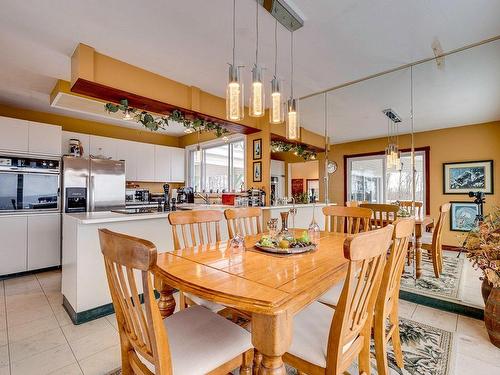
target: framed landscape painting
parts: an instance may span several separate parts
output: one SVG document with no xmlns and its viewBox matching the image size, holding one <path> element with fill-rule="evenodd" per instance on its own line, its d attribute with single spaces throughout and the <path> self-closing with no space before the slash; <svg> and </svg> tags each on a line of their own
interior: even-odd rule
<svg viewBox="0 0 500 375">
<path fill-rule="evenodd" d="M 471 230 L 475 227 L 475 223 L 476 215 L 478 215 L 478 207 L 475 203 L 467 202 L 451 202 L 450 219 L 450 230 L 455 231 L 460 231 L 467 232 Z"/>
<path fill-rule="evenodd" d="M 493 194 L 493 160 L 485 160 L 483 161 L 444 163 L 443 166 L 443 194 L 467 194 L 471 191 L 478 192 L 482 192 L 486 194 Z"/>
</svg>

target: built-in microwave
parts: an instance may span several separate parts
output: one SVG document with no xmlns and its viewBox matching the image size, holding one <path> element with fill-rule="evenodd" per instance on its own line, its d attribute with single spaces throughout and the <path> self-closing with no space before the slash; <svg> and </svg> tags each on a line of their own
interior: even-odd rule
<svg viewBox="0 0 500 375">
<path fill-rule="evenodd" d="M 8 156 L 0 155 L 0 214 L 27 212 L 52 211 L 60 211 L 60 160 L 55 158 L 51 158 L 31 156 Z"/>
</svg>

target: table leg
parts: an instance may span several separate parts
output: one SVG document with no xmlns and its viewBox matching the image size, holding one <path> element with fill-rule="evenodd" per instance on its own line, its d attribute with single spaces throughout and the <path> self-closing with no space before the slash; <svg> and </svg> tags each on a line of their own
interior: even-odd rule
<svg viewBox="0 0 500 375">
<path fill-rule="evenodd" d="M 262 375 L 286 375 L 286 372 L 282 357 L 285 354 L 291 343 L 292 331 L 292 318 L 286 312 L 278 315 L 273 315 L 253 314 L 252 319 L 252 343 L 255 348 L 262 356 L 260 367 L 257 374 Z"/>
<path fill-rule="evenodd" d="M 173 295 L 174 289 L 165 282 L 164 279 L 159 276 L 155 276 L 155 289 L 159 292 L 160 296 L 158 303 L 159 310 L 163 319 L 173 314 L 175 309 L 176 304 Z"/>
<path fill-rule="evenodd" d="M 422 273 L 422 228 L 420 225 L 416 225 L 415 228 L 415 232 L 416 242 L 415 247 L 416 277 L 418 279 L 421 277 Z"/>
</svg>

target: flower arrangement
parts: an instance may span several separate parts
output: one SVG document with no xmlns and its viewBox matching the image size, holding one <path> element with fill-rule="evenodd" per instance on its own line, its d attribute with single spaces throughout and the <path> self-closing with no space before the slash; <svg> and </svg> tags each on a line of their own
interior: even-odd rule
<svg viewBox="0 0 500 375">
<path fill-rule="evenodd" d="M 482 223 L 468 234 L 464 242 L 464 247 L 466 251 L 466 257 L 472 262 L 474 267 L 479 268 L 483 271 L 484 279 L 495 288 L 500 288 L 500 208 L 497 207 L 492 213 L 488 215 Z"/>
</svg>

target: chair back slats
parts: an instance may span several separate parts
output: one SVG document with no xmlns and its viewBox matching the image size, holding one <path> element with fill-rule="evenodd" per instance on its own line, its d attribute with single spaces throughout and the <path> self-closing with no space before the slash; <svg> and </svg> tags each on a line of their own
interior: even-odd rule
<svg viewBox="0 0 500 375">
<path fill-rule="evenodd" d="M 355 235 L 346 239 L 344 243 L 344 257 L 350 260 L 349 264 L 346 279 L 333 319 L 330 330 L 327 352 L 327 366 L 326 373 L 341 373 L 347 369 L 351 363 L 352 358 L 359 353 L 362 343 L 370 339 L 372 318 L 375 304 L 386 260 L 386 254 L 390 244 L 393 228 L 391 224 L 384 228 Z"/>
<path fill-rule="evenodd" d="M 372 209 L 373 213 L 371 221 L 370 219 L 371 229 L 382 228 L 394 222 L 397 218 L 397 213 L 399 210 L 399 206 L 391 204 L 360 204 L 360 207 Z"/>
<path fill-rule="evenodd" d="M 370 209 L 355 207 L 329 206 L 325 206 L 322 210 L 325 217 L 325 230 L 331 232 L 353 234 L 357 234 L 362 230 L 367 231 L 369 227 L 369 223 L 372 213 Z"/>
<path fill-rule="evenodd" d="M 233 239 L 236 234 L 239 234 L 243 236 L 254 235 L 262 233 L 262 226 L 261 221 L 262 213 L 262 209 L 257 207 L 250 207 L 244 208 L 227 209 L 223 212 L 227 222 L 229 237 Z"/>
<path fill-rule="evenodd" d="M 215 210 L 194 210 L 192 211 L 181 211 L 171 212 L 168 217 L 170 223 L 172 227 L 174 246 L 176 250 L 184 248 L 213 243 L 221 240 L 220 225 L 222 218 L 222 212 Z"/>
<path fill-rule="evenodd" d="M 393 240 L 389 256 L 385 267 L 385 271 L 382 279 L 376 308 L 377 313 L 383 314 L 388 309 L 390 309 L 395 299 L 399 298 L 399 292 L 401 277 L 403 271 L 406 255 L 407 257 L 408 248 L 414 229 L 415 223 L 415 219 L 399 219 L 394 223 L 395 227 L 393 235 Z"/>
<path fill-rule="evenodd" d="M 171 359 L 167 335 L 154 295 L 151 270 L 155 266 L 157 254 L 156 247 L 151 242 L 137 238 L 113 232 L 107 229 L 99 229 L 99 237 L 110 291 L 118 323 L 123 356 L 127 356 L 128 362 L 137 374 L 146 375 L 154 374 L 139 360 L 140 356 L 155 366 L 155 374 L 170 375 L 172 371 Z M 141 304 L 138 283 L 142 286 L 144 302 L 144 308 Z"/>
<path fill-rule="evenodd" d="M 451 205 L 450 203 L 446 203 L 441 205 L 439 209 L 439 216 L 435 227 L 433 231 L 432 242 L 432 248 L 433 252 L 441 252 L 442 244 L 442 231 L 446 217 L 450 209 Z"/>
</svg>

